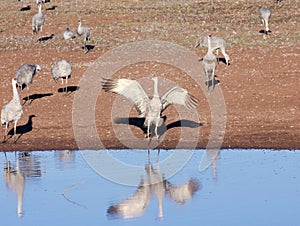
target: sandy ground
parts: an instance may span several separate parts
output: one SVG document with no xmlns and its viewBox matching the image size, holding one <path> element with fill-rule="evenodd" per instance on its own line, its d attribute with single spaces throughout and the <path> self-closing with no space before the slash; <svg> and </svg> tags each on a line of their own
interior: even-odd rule
<svg viewBox="0 0 300 226">
<path fill-rule="evenodd" d="M 208 94 L 206 89 L 201 89 L 196 81 L 174 66 L 160 63 L 142 62 L 127 66 L 113 74 L 113 78 L 123 78 L 140 79 L 154 74 L 184 87 L 200 101 L 196 111 L 198 115 L 196 120 L 189 118 L 188 113 L 181 118 L 175 108 L 171 107 L 165 112 L 167 128 L 161 140 L 160 147 L 170 149 L 178 147 L 191 148 L 204 148 L 208 145 L 212 131 L 212 115 L 208 99 L 222 90 L 226 109 L 226 129 L 219 131 L 222 142 L 221 148 L 255 148 L 300 149 L 300 130 L 299 95 L 300 73 L 299 58 L 300 50 L 299 1 L 284 1 L 278 5 L 269 0 L 266 4 L 271 8 L 272 14 L 270 21 L 271 35 L 267 36 L 259 32 L 263 29 L 258 18 L 258 8 L 264 1 L 249 2 L 245 1 L 210 1 L 202 3 L 194 1 L 93 1 L 55 1 L 45 4 L 43 11 L 46 16 L 46 22 L 40 35 L 33 35 L 31 31 L 31 18 L 37 11 L 35 3 L 28 1 L 23 3 L 0 0 L 1 7 L 0 34 L 1 83 L 0 88 L 0 97 L 3 105 L 12 99 L 11 79 L 19 66 L 24 63 L 39 64 L 44 68 L 35 77 L 29 89 L 29 100 L 23 106 L 24 113 L 17 126 L 17 143 L 11 137 L 4 143 L 0 143 L 0 150 L 10 151 L 17 150 L 52 150 L 79 149 L 74 134 L 72 117 L 74 98 L 82 91 L 79 83 L 88 70 L 99 57 L 115 48 L 131 42 L 148 40 L 165 41 L 182 46 L 201 58 L 207 53 L 205 48 L 194 48 L 195 42 L 204 35 L 210 34 L 222 37 L 227 41 L 228 45 L 226 50 L 231 59 L 229 67 L 221 61 L 215 71 L 219 82 L 215 89 Z M 132 125 L 115 123 L 124 116 L 120 113 L 131 105 L 124 98 L 121 105 L 116 105 L 116 95 L 99 91 L 94 110 L 95 128 L 105 148 L 143 148 L 148 146 L 143 129 L 138 127 L 140 120 L 136 119 Z M 50 66 L 58 59 L 65 59 L 73 63 L 73 72 L 68 84 L 69 92 L 67 96 L 62 92 L 63 84 L 51 81 Z M 65 41 L 60 37 L 66 26 L 75 31 L 78 18 L 82 18 L 83 24 L 91 28 L 92 36 L 89 44 L 90 50 L 86 55 L 81 48 L 82 42 L 81 38 Z M 88 141 L 79 147 L 97 149 L 99 145 Z M 51 35 L 55 34 L 53 38 L 42 42 L 36 41 L 39 37 Z M 138 115 L 133 108 L 126 116 L 134 119 Z M 31 5 L 29 11 L 20 11 L 20 7 Z M 145 88 L 151 95 L 152 87 L 150 82 Z M 26 88 L 20 94 L 22 99 L 26 97 Z M 88 136 L 90 125 L 83 125 Z M 96 79 L 95 84 L 100 91 L 100 82 Z M 102 72 L 98 70 L 96 76 L 100 79 Z M 13 126 L 8 127 L 11 135 Z M 199 76 L 204 76 L 200 69 Z M 154 139 L 151 143 L 156 146 Z"/>
</svg>

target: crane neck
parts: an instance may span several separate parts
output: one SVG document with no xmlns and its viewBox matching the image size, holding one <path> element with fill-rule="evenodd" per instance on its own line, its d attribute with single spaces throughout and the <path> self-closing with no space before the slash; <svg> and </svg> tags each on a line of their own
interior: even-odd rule
<svg viewBox="0 0 300 226">
<path fill-rule="evenodd" d="M 13 99 L 20 102 L 20 98 L 17 90 L 16 84 L 13 80 L 12 82 L 13 94 Z"/>
<path fill-rule="evenodd" d="M 38 13 L 41 14 L 42 12 L 42 5 L 40 3 L 38 6 Z"/>
<path fill-rule="evenodd" d="M 211 42 L 211 38 L 209 35 L 207 40 L 208 46 L 208 53 L 212 53 L 212 47 Z"/>
<path fill-rule="evenodd" d="M 153 77 L 154 85 L 154 92 L 153 96 L 155 97 L 159 97 L 158 90 L 158 80 L 156 76 L 154 79 Z"/>
</svg>

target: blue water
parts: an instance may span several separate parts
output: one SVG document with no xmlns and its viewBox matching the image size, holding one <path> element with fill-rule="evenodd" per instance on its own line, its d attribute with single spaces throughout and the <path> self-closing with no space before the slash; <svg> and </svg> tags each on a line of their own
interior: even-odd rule
<svg viewBox="0 0 300 226">
<path fill-rule="evenodd" d="M 136 185 L 127 186 L 117 181 L 111 181 L 107 179 L 86 161 L 80 151 L 70 151 L 18 152 L 0 153 L 1 172 L 2 178 L 0 185 L 0 225 L 104 225 L 241 225 L 291 225 L 300 225 L 300 151 L 248 150 L 222 150 L 214 163 L 201 173 L 198 166 L 205 150 L 197 150 L 193 152 L 188 162 L 171 177 L 164 177 L 165 182 L 160 184 L 152 185 L 148 193 L 149 199 L 135 217 L 108 214 L 108 209 L 121 203 L 134 200 L 133 196 L 141 182 L 147 182 L 151 173 L 151 178 L 165 176 L 164 170 L 168 170 L 168 158 L 178 151 L 161 150 L 158 164 L 156 163 L 157 151 L 152 151 L 149 163 L 146 151 L 125 150 L 121 151 L 108 151 L 110 156 L 120 161 L 136 167 L 136 174 L 132 175 L 118 169 L 114 164 L 111 168 L 112 174 L 117 174 L 126 181 L 137 181 Z M 178 191 L 191 181 L 198 186 L 190 186 L 194 189 L 191 196 L 181 193 L 171 192 L 170 186 Z M 22 213 L 18 215 L 17 207 L 18 203 L 17 194 L 23 192 Z M 10 162 L 11 171 L 7 175 L 7 161 Z M 160 213 L 158 202 L 159 198 L 162 202 L 162 210 Z M 183 155 L 189 151 L 179 150 Z M 184 196 L 184 201 L 178 201 Z M 130 205 L 130 210 L 136 208 Z M 11 179 L 6 179 L 9 174 Z M 137 199 L 142 202 L 142 197 Z M 18 184 L 17 188 L 12 185 Z"/>
</svg>

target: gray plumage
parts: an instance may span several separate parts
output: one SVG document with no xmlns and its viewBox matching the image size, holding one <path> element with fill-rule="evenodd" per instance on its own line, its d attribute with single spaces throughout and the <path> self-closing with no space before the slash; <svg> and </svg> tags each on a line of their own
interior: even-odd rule
<svg viewBox="0 0 300 226">
<path fill-rule="evenodd" d="M 79 19 L 78 21 L 77 34 L 83 38 L 84 49 L 86 49 L 86 45 L 87 41 L 91 40 L 90 39 L 90 34 L 91 36 L 90 30 L 91 29 L 85 26 L 82 26 L 82 21 Z"/>
<path fill-rule="evenodd" d="M 259 17 L 261 20 L 263 25 L 265 25 L 265 30 L 267 35 L 270 32 L 269 27 L 269 19 L 271 15 L 270 9 L 267 7 L 262 7 L 260 8 L 259 9 Z"/>
<path fill-rule="evenodd" d="M 17 70 L 14 77 L 17 78 L 17 85 L 20 86 L 25 85 L 27 86 L 32 83 L 34 77 L 36 73 L 40 71 L 41 70 L 41 66 L 37 64 L 31 65 L 33 64 L 22 64 Z"/>
<path fill-rule="evenodd" d="M 225 49 L 227 45 L 226 41 L 223 39 L 219 37 L 215 36 L 211 36 L 211 45 L 213 53 L 215 51 L 216 51 L 218 57 L 218 53 L 219 49 L 220 49 L 225 59 L 227 66 L 229 63 L 230 58 L 229 56 L 226 52 Z M 203 47 L 208 47 L 208 38 L 209 37 L 205 36 L 203 37 L 197 41 L 195 46 L 196 48 L 200 46 Z"/>
<path fill-rule="evenodd" d="M 67 40 L 68 39 L 72 39 L 76 37 L 76 35 L 73 31 L 68 28 L 66 28 L 66 29 L 63 33 L 62 35 L 63 39 Z"/>
<path fill-rule="evenodd" d="M 52 78 L 53 78 L 56 83 L 57 81 L 57 80 L 61 78 L 62 80 L 62 85 L 65 78 L 66 82 L 66 94 L 67 92 L 67 84 L 68 80 L 70 77 L 72 73 L 72 64 L 69 62 L 65 60 L 57 60 L 53 65 L 51 69 Z"/>
<path fill-rule="evenodd" d="M 17 79 L 15 78 L 12 79 L 13 96 L 12 100 L 6 104 L 2 107 L 1 116 L 1 124 L 5 124 L 5 131 L 3 143 L 4 142 L 6 141 L 7 131 L 9 124 L 9 123 L 14 122 L 14 136 L 16 133 L 16 126 L 18 121 L 21 117 L 23 114 L 22 106 L 20 103 L 20 98 L 18 94 L 16 86 L 17 82 Z M 14 141 L 16 142 L 16 138 Z"/>
<path fill-rule="evenodd" d="M 17 70 L 14 76 L 17 80 L 17 84 L 21 89 L 22 90 L 23 85 L 25 85 L 27 89 L 27 101 L 28 99 L 29 84 L 31 84 L 36 73 L 40 71 L 42 69 L 40 65 L 36 64 L 32 65 L 33 64 L 22 64 Z"/>
<path fill-rule="evenodd" d="M 42 12 L 42 3 L 38 3 L 38 13 L 33 16 L 32 21 L 32 27 L 33 33 L 38 33 L 43 30 L 42 29 L 42 28 L 45 22 L 45 16 Z"/>
<path fill-rule="evenodd" d="M 153 124 L 155 125 L 155 133 L 158 140 L 158 135 L 157 130 L 159 122 L 161 117 L 161 113 L 170 105 L 175 104 L 184 105 L 187 109 L 191 109 L 195 108 L 198 103 L 198 100 L 187 92 L 188 91 L 178 86 L 173 87 L 168 91 L 160 98 L 158 92 L 158 78 L 156 77 L 151 79 L 154 81 L 154 91 L 153 98 L 150 100 L 144 90 L 138 82 L 134 80 L 126 79 L 117 79 L 115 80 L 102 78 L 101 83 L 103 87 L 103 90 L 113 92 L 121 95 L 129 99 L 134 105 L 139 114 L 140 117 L 145 117 L 145 121 L 144 125 L 147 126 L 147 135 L 150 140 L 150 125 Z"/>
<path fill-rule="evenodd" d="M 217 66 L 217 59 L 215 55 L 213 54 L 213 50 L 211 44 L 211 36 L 206 37 L 208 38 L 208 51 L 206 55 L 204 56 L 203 61 L 202 60 L 204 72 L 208 79 L 207 82 L 208 90 L 209 88 L 209 82 L 212 78 L 212 86 L 214 89 L 215 83 L 215 70 Z"/>
</svg>

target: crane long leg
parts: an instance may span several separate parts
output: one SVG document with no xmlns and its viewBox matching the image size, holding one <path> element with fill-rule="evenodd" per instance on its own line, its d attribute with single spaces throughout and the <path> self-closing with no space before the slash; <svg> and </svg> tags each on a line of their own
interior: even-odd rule
<svg viewBox="0 0 300 226">
<path fill-rule="evenodd" d="M 63 93 L 65 91 L 65 87 L 63 86 L 62 91 Z M 64 85 L 63 78 L 61 78 L 62 84 L 62 85 Z"/>
<path fill-rule="evenodd" d="M 14 139 L 14 143 L 16 143 L 16 137 L 15 139 L 16 135 L 15 137 L 16 131 L 17 119 L 14 123 L 14 135 L 13 133 Z"/>
<path fill-rule="evenodd" d="M 150 140 L 151 142 L 150 137 L 150 124 L 148 121 L 147 130 L 148 144 L 148 150 L 149 152 L 150 144 Z"/>
<path fill-rule="evenodd" d="M 26 86 L 27 92 L 27 101 L 29 101 L 29 86 L 28 85 Z"/>
<path fill-rule="evenodd" d="M 213 70 L 212 77 L 212 86 L 214 90 L 215 87 L 215 70 Z"/>
<path fill-rule="evenodd" d="M 66 77 L 66 96 L 68 92 L 67 90 L 67 87 L 68 77 Z"/>
<path fill-rule="evenodd" d="M 5 126 L 5 130 L 4 134 L 3 143 L 7 142 L 6 141 L 6 139 L 7 133 L 8 123 L 6 122 Z"/>
<path fill-rule="evenodd" d="M 155 127 L 155 132 L 158 144 L 161 143 L 159 141 L 158 128 L 159 123 L 160 119 L 160 118 L 156 120 Z"/>
<path fill-rule="evenodd" d="M 157 164 L 159 161 L 160 149 L 159 147 L 157 155 L 156 162 Z M 159 165 L 158 166 L 159 168 Z"/>
</svg>

